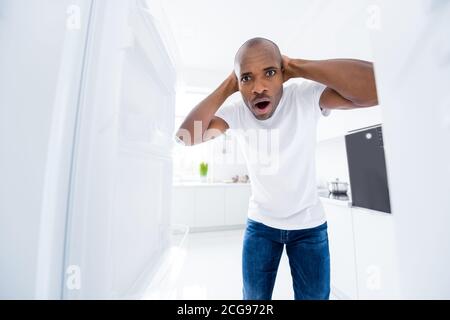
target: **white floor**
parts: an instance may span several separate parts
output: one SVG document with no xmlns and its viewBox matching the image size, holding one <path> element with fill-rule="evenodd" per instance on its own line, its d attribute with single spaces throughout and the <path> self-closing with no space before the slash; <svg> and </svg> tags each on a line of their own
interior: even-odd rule
<svg viewBox="0 0 450 320">
<path fill-rule="evenodd" d="M 238 230 L 192 233 L 188 234 L 183 246 L 176 253 L 177 258 L 173 265 L 170 277 L 171 281 L 165 280 L 164 286 L 166 291 L 164 295 L 155 295 L 155 291 L 147 293 L 145 298 L 154 299 L 218 299 L 225 300 L 234 299 L 238 300 L 242 299 L 242 286 L 241 263 L 242 240 L 244 229 Z M 273 294 L 273 299 L 293 299 L 292 279 L 286 254 L 284 251 L 280 264 Z M 171 292 L 166 292 L 169 287 Z"/>
</svg>

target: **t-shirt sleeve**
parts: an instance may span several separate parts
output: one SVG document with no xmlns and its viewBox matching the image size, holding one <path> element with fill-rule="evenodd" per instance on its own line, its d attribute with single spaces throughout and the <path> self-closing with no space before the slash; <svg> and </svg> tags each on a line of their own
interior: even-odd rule
<svg viewBox="0 0 450 320">
<path fill-rule="evenodd" d="M 236 119 L 237 115 L 237 106 L 233 103 L 227 103 L 229 104 L 224 104 L 216 111 L 215 116 L 219 117 L 225 121 L 228 125 L 230 129 L 233 129 L 237 127 L 237 123 Z"/>
<path fill-rule="evenodd" d="M 332 110 L 328 109 L 322 109 L 319 104 L 320 98 L 323 92 L 326 88 L 326 86 L 320 83 L 312 81 L 306 80 L 298 86 L 301 88 L 300 93 L 305 100 L 312 106 L 314 115 L 316 119 L 319 119 L 321 115 L 324 116 L 328 116 Z"/>
<path fill-rule="evenodd" d="M 312 81 L 309 82 L 309 83 L 311 95 L 312 95 L 312 102 L 317 114 L 317 118 L 319 118 L 321 114 L 323 116 L 328 116 L 332 110 L 328 109 L 322 109 L 319 104 L 320 98 L 322 94 L 326 88 L 326 86 L 320 83 Z"/>
</svg>

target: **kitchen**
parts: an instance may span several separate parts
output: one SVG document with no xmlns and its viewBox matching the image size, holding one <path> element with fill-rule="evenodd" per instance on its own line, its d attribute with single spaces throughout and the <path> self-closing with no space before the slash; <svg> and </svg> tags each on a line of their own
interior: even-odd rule
<svg viewBox="0 0 450 320">
<path fill-rule="evenodd" d="M 132 0 L 91 1 L 47 0 L 40 4 L 19 0 L 4 0 L 0 5 L 0 39 L 7 44 L 0 54 L 1 73 L 2 148 L 0 219 L 0 299 L 242 299 L 242 247 L 252 183 L 245 158 L 232 131 L 197 146 L 184 146 L 174 135 L 189 112 L 232 71 L 234 54 L 245 40 L 258 36 L 273 39 L 287 56 L 317 60 L 339 58 L 373 61 L 380 105 L 352 110 L 332 110 L 330 115 L 319 119 L 316 137 L 315 169 L 317 193 L 327 216 L 331 269 L 331 299 L 450 299 L 450 275 L 449 190 L 450 166 L 450 111 L 447 86 L 450 81 L 450 47 L 448 40 L 450 5 L 439 1 L 340 1 L 334 0 L 273 2 L 268 0 L 239 2 Z M 277 300 L 294 298 L 289 261 L 283 252 L 272 298 Z M 238 91 L 226 103 L 242 99 Z"/>
<path fill-rule="evenodd" d="M 382 105 L 374 108 L 346 111 L 334 111 L 331 117 L 324 117 L 320 120 L 317 135 L 317 187 L 327 214 L 329 229 L 332 270 L 332 294 L 334 298 L 355 299 L 398 298 L 395 280 L 395 262 L 390 260 L 393 254 L 392 220 L 388 213 L 351 206 L 350 194 L 331 193 L 328 188 L 336 178 L 346 182 L 350 181 L 346 151 L 345 136 L 351 131 L 382 124 Z M 226 134 L 212 141 L 193 147 L 175 146 L 174 158 L 173 223 L 188 226 L 192 236 L 196 237 L 196 244 L 206 243 L 222 234 L 223 240 L 239 251 L 247 216 L 248 201 L 251 194 L 250 185 L 238 180 L 248 176 L 242 154 L 232 135 Z M 187 8 L 181 8 L 177 5 L 169 6 L 175 29 L 175 36 L 184 52 L 190 52 L 183 56 L 186 65 L 185 78 L 192 79 L 192 87 L 187 84 L 186 91 L 177 102 L 175 128 L 179 126 L 190 110 L 213 90 L 213 85 L 218 82 L 211 79 L 214 69 L 223 69 L 222 75 L 227 73 L 222 61 L 213 60 L 204 62 L 212 71 L 195 69 L 206 57 L 193 51 L 203 46 L 202 52 L 211 52 L 206 40 L 211 34 L 197 28 L 187 16 L 181 15 Z M 236 262 L 232 267 L 225 256 L 217 257 L 214 261 L 218 261 L 211 272 L 212 262 L 207 262 L 214 252 L 204 255 L 205 261 L 199 265 L 208 264 L 208 268 L 197 267 L 200 271 L 198 280 L 192 275 L 196 274 L 188 258 L 186 272 L 191 275 L 190 281 L 182 281 L 181 287 L 175 290 L 180 297 L 184 297 L 182 291 L 197 287 L 197 298 L 240 298 L 240 257 L 233 252 L 232 256 Z M 370 40 L 370 29 L 365 27 L 367 16 L 362 14 L 367 5 L 361 4 L 345 11 L 348 16 L 358 17 L 357 23 L 343 19 L 334 36 L 342 41 L 328 47 L 325 40 L 322 48 L 320 40 L 315 42 L 317 48 L 306 48 L 300 44 L 291 50 L 311 50 L 308 54 L 319 57 L 350 55 L 361 59 L 374 60 Z M 287 260 L 282 261 L 274 291 L 274 298 L 292 299 L 293 295 Z M 216 283 L 208 283 L 207 279 L 212 278 L 211 273 L 219 274 L 221 263 L 233 269 L 237 276 L 233 282 L 234 292 L 227 288 L 231 280 L 221 286 Z M 309 27 L 319 33 L 328 31 L 320 26 L 330 22 L 330 16 L 323 15 Z M 200 162 L 206 162 L 210 165 L 206 182 L 200 182 Z M 380 226 L 377 232 L 384 234 L 382 241 L 372 242 L 380 237 L 371 233 L 371 226 L 377 222 Z M 213 34 L 221 34 L 220 24 L 215 29 L 207 30 Z M 273 32 L 278 40 L 284 38 L 272 29 L 265 32 Z M 214 242 L 226 252 L 231 251 L 218 243 L 217 238 Z M 219 55 L 217 50 L 210 53 L 213 58 Z M 351 41 L 358 44 L 350 47 L 346 44 Z M 294 24 L 297 19 L 293 18 L 286 23 Z M 356 248 L 354 237 L 361 246 Z M 388 186 L 379 186 L 383 192 Z M 196 46 L 192 46 L 194 33 Z M 358 225 L 358 230 L 354 232 L 354 224 Z M 203 77 L 195 77 L 200 71 Z M 298 39 L 305 37 L 301 32 Z M 235 94 L 230 100 L 238 99 Z M 185 272 L 179 278 L 187 277 Z M 329 12 L 333 12 L 335 8 L 329 8 Z M 373 250 L 380 247 L 386 250 Z M 249 38 L 253 31 L 248 31 Z M 355 249 L 358 253 L 356 261 Z M 260 26 L 255 26 L 256 32 Z"/>
</svg>

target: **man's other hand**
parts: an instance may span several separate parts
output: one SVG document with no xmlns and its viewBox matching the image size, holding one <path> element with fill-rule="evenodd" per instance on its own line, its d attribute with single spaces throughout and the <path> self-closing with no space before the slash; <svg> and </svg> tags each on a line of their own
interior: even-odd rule
<svg viewBox="0 0 450 320">
<path fill-rule="evenodd" d="M 284 82 L 288 81 L 290 79 L 295 77 L 294 71 L 292 69 L 290 65 L 291 59 L 285 55 L 282 55 L 282 62 L 283 80 Z"/>
<path fill-rule="evenodd" d="M 231 89 L 232 87 L 232 93 L 239 91 L 239 82 L 234 71 L 229 75 L 229 76 L 227 80 L 230 84 Z"/>
</svg>

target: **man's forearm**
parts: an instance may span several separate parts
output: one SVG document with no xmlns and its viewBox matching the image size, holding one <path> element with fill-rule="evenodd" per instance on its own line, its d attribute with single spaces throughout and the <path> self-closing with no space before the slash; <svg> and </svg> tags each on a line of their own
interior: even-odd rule
<svg viewBox="0 0 450 320">
<path fill-rule="evenodd" d="M 183 138 L 183 131 L 188 131 L 192 141 L 184 141 L 188 146 L 202 142 L 203 135 L 217 111 L 229 96 L 236 92 L 236 83 L 231 75 L 212 93 L 191 110 L 179 129 L 177 135 L 179 138 Z M 200 130 L 200 132 L 195 132 L 195 123 Z"/>
<path fill-rule="evenodd" d="M 291 73 L 290 77 L 301 77 L 321 83 L 333 89 L 346 99 L 351 101 L 361 106 L 378 104 L 375 78 L 372 63 L 367 61 L 350 59 L 312 60 L 289 59 L 289 68 Z"/>
</svg>

